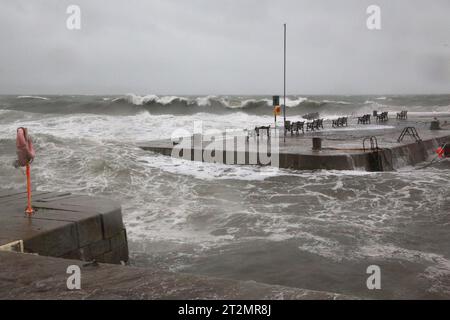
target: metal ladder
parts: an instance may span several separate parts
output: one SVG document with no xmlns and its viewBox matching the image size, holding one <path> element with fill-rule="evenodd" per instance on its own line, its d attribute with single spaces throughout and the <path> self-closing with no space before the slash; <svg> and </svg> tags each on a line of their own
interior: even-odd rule
<svg viewBox="0 0 450 320">
<path fill-rule="evenodd" d="M 418 133 L 415 127 L 405 127 L 402 131 L 398 139 L 397 138 L 397 142 L 402 142 L 405 136 L 408 135 L 414 138 L 416 142 L 418 142 L 422 141 L 422 140 L 418 134 Z"/>
<path fill-rule="evenodd" d="M 364 152 L 369 151 L 366 147 L 366 141 L 370 141 L 370 152 L 367 157 L 369 158 L 367 158 L 369 162 L 370 171 L 383 171 L 383 161 L 380 157 L 384 154 L 380 152 L 381 150 L 378 146 L 377 138 L 375 136 L 371 136 L 363 139 L 363 148 Z"/>
<path fill-rule="evenodd" d="M 379 149 L 377 139 L 375 136 L 371 136 L 363 139 L 363 149 L 365 153 L 366 149 L 365 144 L 368 139 L 370 143 L 370 150 L 373 151 L 378 151 Z"/>
</svg>

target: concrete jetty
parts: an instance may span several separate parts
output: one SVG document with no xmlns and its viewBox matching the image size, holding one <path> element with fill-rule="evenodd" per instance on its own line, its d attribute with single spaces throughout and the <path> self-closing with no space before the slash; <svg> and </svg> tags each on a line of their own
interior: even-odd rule
<svg viewBox="0 0 450 320">
<path fill-rule="evenodd" d="M 288 133 L 284 142 L 282 130 L 272 130 L 270 138 L 264 133 L 258 137 L 253 134 L 247 137 L 247 132 L 243 131 L 212 136 L 195 135 L 178 139 L 175 142 L 169 139 L 141 143 L 139 147 L 145 150 L 177 158 L 196 161 L 246 165 L 273 165 L 273 162 L 268 163 L 266 154 L 273 160 L 277 157 L 276 167 L 303 170 L 314 170 L 318 169 L 339 170 L 390 171 L 408 165 L 413 165 L 427 160 L 435 151 L 440 144 L 450 141 L 450 126 L 440 130 L 430 130 L 431 119 L 424 119 L 399 120 L 392 119 L 383 123 L 373 123 L 369 125 L 359 125 L 350 121 L 348 127 L 338 128 L 331 128 L 331 121 L 325 122 L 325 129 L 307 132 L 297 135 Z M 417 141 L 408 135 L 401 141 L 396 141 L 405 127 L 412 127 L 416 128 L 421 139 Z M 320 150 L 313 150 L 312 138 L 321 138 L 322 146 Z M 371 149 L 369 137 L 374 137 L 379 148 Z M 261 160 L 261 145 L 263 148 L 264 160 Z"/>
<path fill-rule="evenodd" d="M 0 299 L 261 299 L 265 300 L 274 299 L 351 299 L 352 297 L 339 294 L 263 284 L 251 281 L 238 281 L 164 271 L 152 268 L 140 268 L 108 264 L 88 265 L 79 261 L 54 258 L 0 251 Z M 81 272 L 81 290 L 69 290 L 66 285 L 68 275 L 66 271 L 69 265 L 79 265 Z"/>
<path fill-rule="evenodd" d="M 77 195 L 69 193 L 37 191 L 33 192 L 33 203 L 36 213 L 31 217 L 27 217 L 24 213 L 27 193 L 23 191 L 8 190 L 0 192 L 0 250 L 8 250 L 31 253 L 47 256 L 58 257 L 88 261 L 95 260 L 101 262 L 117 264 L 128 261 L 128 248 L 125 228 L 122 220 L 121 207 L 117 202 L 106 199 Z"/>
</svg>

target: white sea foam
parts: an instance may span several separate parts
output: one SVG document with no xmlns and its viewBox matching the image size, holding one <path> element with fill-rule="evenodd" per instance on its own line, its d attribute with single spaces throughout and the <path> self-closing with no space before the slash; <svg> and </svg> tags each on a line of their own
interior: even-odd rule
<svg viewBox="0 0 450 320">
<path fill-rule="evenodd" d="M 287 98 L 286 101 L 286 107 L 295 107 L 299 105 L 303 102 L 307 101 L 308 99 L 304 97 L 298 97 L 297 99 L 293 99 Z M 280 103 L 282 102 L 281 100 Z"/>
<path fill-rule="evenodd" d="M 394 126 L 384 125 L 360 125 L 362 126 L 357 125 L 356 126 L 352 126 L 335 128 L 327 128 L 321 131 L 324 131 L 322 132 L 333 131 L 351 131 L 370 130 L 382 130 L 395 128 Z"/>
<path fill-rule="evenodd" d="M 100 141 L 113 140 L 127 142 L 134 144 L 139 142 L 166 138 L 170 138 L 173 132 L 178 129 L 183 129 L 193 134 L 195 120 L 202 123 L 205 131 L 215 129 L 222 131 L 229 129 L 253 128 L 258 125 L 270 124 L 274 119 L 269 116 L 258 116 L 237 112 L 230 115 L 215 115 L 207 113 L 199 113 L 192 115 L 175 116 L 171 115 L 152 115 L 148 111 L 136 115 L 126 116 L 117 116 L 86 114 L 72 114 L 63 116 L 57 115 L 38 115 L 30 113 L 24 113 L 22 120 L 0 126 L 0 137 L 11 138 L 19 125 L 27 126 L 32 134 L 49 134 L 70 139 L 75 137 Z"/>
<path fill-rule="evenodd" d="M 164 105 L 168 105 L 176 101 L 184 102 L 190 104 L 195 104 L 199 106 L 210 106 L 213 100 L 220 103 L 225 107 L 232 109 L 246 108 L 251 105 L 254 105 L 270 107 L 272 106 L 272 100 L 268 98 L 258 98 L 241 99 L 237 104 L 236 102 L 232 103 L 231 100 L 225 97 L 212 95 L 190 98 L 192 97 L 174 96 L 158 96 L 153 94 L 141 96 L 130 92 L 123 97 L 116 98 L 111 101 L 115 102 L 124 100 L 132 104 L 140 106 L 149 103 L 153 102 Z M 286 97 L 286 106 L 290 108 L 297 107 L 302 103 L 308 101 L 308 98 L 302 97 L 292 98 Z M 348 102 L 342 101 L 323 101 L 325 102 L 341 104 L 349 104 Z M 282 104 L 283 100 L 281 99 L 280 103 Z"/>
<path fill-rule="evenodd" d="M 247 128 L 272 123 L 272 115 L 259 116 L 238 112 L 227 115 L 200 113 L 193 115 L 153 115 L 147 112 L 129 116 L 116 116 L 85 114 L 55 115 L 38 114 L 23 112 L 16 120 L 0 125 L 0 144 L 12 153 L 0 153 L 0 179 L 3 187 L 22 188 L 24 182 L 22 174 L 9 164 L 14 157 L 14 139 L 17 125 L 27 126 L 34 137 L 38 155 L 33 165 L 33 181 L 39 189 L 103 195 L 117 199 L 123 204 L 123 213 L 130 241 L 146 245 L 151 253 L 159 257 L 153 249 L 153 243 L 161 243 L 172 249 L 174 255 L 184 253 L 197 257 L 209 257 L 208 253 L 226 255 L 228 249 L 233 254 L 251 242 L 287 241 L 298 249 L 334 262 L 353 264 L 375 259 L 388 263 L 393 259 L 421 264 L 425 267 L 421 275 L 432 283 L 431 291 L 449 293 L 449 263 L 443 249 L 433 252 L 414 244 L 422 238 L 410 239 L 407 227 L 416 223 L 440 226 L 448 220 L 449 171 L 431 167 L 423 170 L 401 169 L 396 172 L 374 173 L 362 171 L 310 171 L 300 172 L 291 170 L 198 163 L 165 157 L 140 150 L 131 143 L 169 137 L 175 128 L 192 129 L 194 119 L 204 121 L 205 129 Z M 171 266 L 177 263 L 171 259 L 167 264 Z M 15 111 L 0 111 L 4 115 Z M 203 105 L 209 104 L 206 97 Z"/>
<path fill-rule="evenodd" d="M 49 98 L 38 96 L 34 96 L 24 95 L 22 96 L 17 96 L 17 99 L 33 99 L 46 100 L 50 100 Z"/>
<path fill-rule="evenodd" d="M 272 167 L 246 166 L 219 164 L 199 162 L 195 162 L 187 160 L 174 158 L 169 158 L 165 156 L 154 154 L 150 156 L 139 157 L 138 161 L 145 162 L 149 167 L 158 168 L 167 172 L 176 174 L 187 175 L 204 180 L 217 180 L 232 179 L 253 181 L 258 180 L 263 180 L 270 177 L 289 174 L 286 172 L 281 172 L 278 168 Z"/>
<path fill-rule="evenodd" d="M 346 105 L 350 105 L 353 103 L 345 101 L 338 100 L 340 101 L 328 100 L 323 100 L 324 103 L 330 103 L 337 104 Z"/>
</svg>

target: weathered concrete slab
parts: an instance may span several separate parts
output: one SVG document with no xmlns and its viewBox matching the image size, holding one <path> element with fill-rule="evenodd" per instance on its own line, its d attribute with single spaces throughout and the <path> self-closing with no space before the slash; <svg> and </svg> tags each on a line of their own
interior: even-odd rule
<svg viewBox="0 0 450 320">
<path fill-rule="evenodd" d="M 33 206 L 37 212 L 32 217 L 28 217 L 24 214 L 27 192 L 11 190 L 2 190 L 0 194 L 0 246 L 19 240 L 23 241 L 25 252 L 37 253 L 41 255 L 61 257 L 60 256 L 89 260 L 95 259 L 99 261 L 114 263 L 128 260 L 128 252 L 125 228 L 122 219 L 120 204 L 111 200 L 86 196 L 73 195 L 69 193 L 38 191 L 33 192 Z"/>
<path fill-rule="evenodd" d="M 374 123 L 368 126 L 356 124 L 354 119 L 350 121 L 348 127 L 340 128 L 330 128 L 331 124 L 325 124 L 325 129 L 298 135 L 288 133 L 284 143 L 283 134 L 274 132 L 269 140 L 265 135 L 258 137 L 249 137 L 248 141 L 239 145 L 231 142 L 246 133 L 236 133 L 236 138 L 228 138 L 222 141 L 218 138 L 214 153 L 219 155 L 220 163 L 239 164 L 266 165 L 257 154 L 258 144 L 266 144 L 268 149 L 277 142 L 278 160 L 277 167 L 304 170 L 326 169 L 345 170 L 388 171 L 406 165 L 413 165 L 426 160 L 435 150 L 440 143 L 450 142 L 450 131 L 448 127 L 444 130 L 429 130 L 430 119 L 421 119 L 399 120 L 391 119 L 387 122 L 380 124 Z M 214 162 L 203 155 L 209 152 L 212 145 L 210 137 L 206 136 L 199 140 L 188 136 L 181 141 L 188 141 L 188 145 L 176 145 L 170 140 L 151 141 L 140 145 L 141 149 L 169 156 L 174 154 L 183 159 L 195 161 Z M 402 130 L 408 126 L 416 127 L 422 140 L 417 142 L 407 135 L 401 143 L 397 141 Z M 370 150 L 370 144 L 366 141 L 366 151 L 363 147 L 363 139 L 372 136 L 377 138 L 379 150 L 375 151 Z M 323 139 L 321 150 L 312 150 L 312 137 L 319 137 Z M 250 159 L 257 159 L 257 161 L 250 161 Z"/>
<path fill-rule="evenodd" d="M 22 191 L 20 192 L 13 192 L 9 195 L 7 194 L 1 197 L 0 198 L 0 204 L 5 205 L 9 203 L 10 202 L 14 202 L 21 199 L 26 199 L 27 195 L 26 191 Z M 36 200 L 40 200 L 41 198 L 46 196 L 50 194 L 57 195 L 57 193 L 46 192 L 44 191 L 33 191 L 33 199 Z"/>
<path fill-rule="evenodd" d="M 322 292 L 263 284 L 250 281 L 237 281 L 185 274 L 173 273 L 150 268 L 145 269 L 125 266 L 102 264 L 95 266 L 83 266 L 83 262 L 63 259 L 8 252 L 0 252 L 0 299 L 350 299 L 350 297 L 334 293 Z M 79 265 L 81 269 L 81 290 L 68 290 L 66 285 L 68 274 L 66 273 L 68 265 Z"/>
</svg>

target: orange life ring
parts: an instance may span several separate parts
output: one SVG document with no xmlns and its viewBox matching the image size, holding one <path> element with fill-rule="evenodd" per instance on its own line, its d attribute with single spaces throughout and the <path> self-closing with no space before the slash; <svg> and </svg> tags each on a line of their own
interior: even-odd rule
<svg viewBox="0 0 450 320">
<path fill-rule="evenodd" d="M 444 144 L 437 148 L 436 152 L 439 158 L 443 158 L 450 157 L 450 145 L 446 143 L 444 143 Z"/>
<path fill-rule="evenodd" d="M 35 151 L 33 146 L 31 137 L 29 136 L 26 128 L 22 127 L 17 129 L 16 150 L 18 158 L 18 164 L 23 167 L 30 163 L 34 160 L 35 156 Z"/>
</svg>

